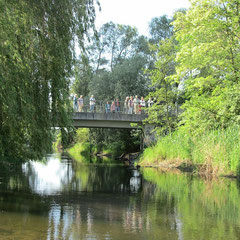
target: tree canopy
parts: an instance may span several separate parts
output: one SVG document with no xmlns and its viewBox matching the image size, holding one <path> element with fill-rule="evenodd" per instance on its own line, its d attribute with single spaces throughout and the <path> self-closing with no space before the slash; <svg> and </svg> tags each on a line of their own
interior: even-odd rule
<svg viewBox="0 0 240 240">
<path fill-rule="evenodd" d="M 202 131 L 211 128 L 225 127 L 234 122 L 239 123 L 240 103 L 239 93 L 240 45 L 240 30 L 239 26 L 240 20 L 240 2 L 235 0 L 226 1 L 224 0 L 219 1 L 209 0 L 194 0 L 191 7 L 185 14 L 179 13 L 174 24 L 176 31 L 176 38 L 179 43 L 179 47 L 176 59 L 178 63 L 177 72 L 175 78 L 183 82 L 186 93 L 187 100 L 184 105 L 183 124 L 189 129 Z"/>
<path fill-rule="evenodd" d="M 19 158 L 28 158 L 39 157 L 48 152 L 51 145 L 51 127 L 59 127 L 64 130 L 63 126 L 67 126 L 67 116 L 69 92 L 69 86 L 74 58 L 75 39 L 78 39 L 80 47 L 83 48 L 86 34 L 88 29 L 93 28 L 95 16 L 94 0 L 66 0 L 54 1 L 16 0 L 12 1 L 0 0 L 0 24 L 1 28 L 0 41 L 0 157 L 7 157 L 16 156 Z"/>
<path fill-rule="evenodd" d="M 193 0 L 190 9 L 186 11 L 177 11 L 172 22 L 173 26 L 167 32 L 172 32 L 172 37 L 168 34 L 164 35 L 159 30 L 160 38 L 166 37 L 155 44 L 153 53 L 156 59 L 155 65 L 153 70 L 149 71 L 154 89 L 151 95 L 155 97 L 156 103 L 153 108 L 149 110 L 149 120 L 156 123 L 161 122 L 161 125 L 169 124 L 167 107 L 171 106 L 170 109 L 182 98 L 183 100 L 180 126 L 194 133 L 202 133 L 207 130 L 211 129 L 224 128 L 234 123 L 239 123 L 240 105 L 239 90 L 240 47 L 239 43 L 240 35 L 240 27 L 239 29 L 240 17 L 239 12 L 240 2 L 235 0 L 228 1 L 224 0 L 219 1 L 213 0 Z M 166 19 L 165 17 L 158 21 L 154 20 L 152 24 L 152 31 L 156 29 Z"/>
</svg>

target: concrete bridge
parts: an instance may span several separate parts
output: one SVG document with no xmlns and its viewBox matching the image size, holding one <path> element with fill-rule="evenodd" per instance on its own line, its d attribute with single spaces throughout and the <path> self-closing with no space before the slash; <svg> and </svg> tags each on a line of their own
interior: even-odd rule
<svg viewBox="0 0 240 240">
<path fill-rule="evenodd" d="M 120 112 L 113 113 L 79 112 L 75 112 L 77 113 L 73 113 L 73 126 L 77 128 L 81 127 L 86 128 L 102 128 L 135 129 L 142 129 L 143 135 L 143 142 L 144 146 L 148 145 L 155 141 L 155 137 L 153 132 L 154 126 L 150 124 L 143 124 L 143 120 L 146 119 L 147 115 L 145 114 L 127 114 Z"/>
<path fill-rule="evenodd" d="M 148 116 L 145 114 L 125 114 L 121 112 L 111 113 L 107 113 L 85 112 L 75 112 L 77 113 L 73 113 L 73 123 L 74 127 L 99 128 L 111 128 L 130 129 L 134 129 L 139 128 L 142 124 L 143 126 L 143 120 Z"/>
</svg>

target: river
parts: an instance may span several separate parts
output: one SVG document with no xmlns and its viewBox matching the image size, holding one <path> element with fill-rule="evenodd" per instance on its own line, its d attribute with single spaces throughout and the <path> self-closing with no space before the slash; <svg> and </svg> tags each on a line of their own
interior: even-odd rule
<svg viewBox="0 0 240 240">
<path fill-rule="evenodd" d="M 240 192 L 239 182 L 232 179 L 207 180 L 176 171 L 172 172 L 164 172 L 150 168 L 142 168 L 138 170 L 131 169 L 116 163 L 100 163 L 85 164 L 76 162 L 66 157 L 55 155 L 50 155 L 42 162 L 31 161 L 16 167 L 1 164 L 0 173 L 0 240 L 41 240 L 59 240 L 63 239 L 76 240 L 83 239 L 90 240 L 119 240 L 129 239 L 134 240 L 195 240 L 218 240 L 223 239 L 240 240 Z"/>
</svg>

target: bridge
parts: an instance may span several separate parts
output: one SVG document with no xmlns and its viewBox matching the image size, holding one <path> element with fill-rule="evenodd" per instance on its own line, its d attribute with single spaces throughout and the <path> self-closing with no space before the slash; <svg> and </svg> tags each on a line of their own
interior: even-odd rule
<svg viewBox="0 0 240 240">
<path fill-rule="evenodd" d="M 143 143 L 144 145 L 148 145 L 152 143 L 155 139 L 154 133 L 152 133 L 154 126 L 150 124 L 143 124 L 143 120 L 146 119 L 147 115 L 145 114 L 127 114 L 120 112 L 112 113 L 86 112 L 76 112 L 72 114 L 73 126 L 77 128 L 103 128 L 132 129 L 136 129 L 141 128 L 143 132 Z"/>
<path fill-rule="evenodd" d="M 77 128 L 79 127 L 94 128 L 109 128 L 130 129 L 136 129 L 143 124 L 143 120 L 146 119 L 147 115 L 145 114 L 127 114 L 120 112 L 111 113 L 111 112 L 106 113 L 102 112 L 75 112 L 72 117 L 73 121 L 73 126 Z"/>
<path fill-rule="evenodd" d="M 84 105 L 83 109 L 74 108 L 75 112 L 72 113 L 73 126 L 76 128 L 104 128 L 127 129 L 142 129 L 143 135 L 143 139 L 144 145 L 150 144 L 154 141 L 155 137 L 153 132 L 154 126 L 150 124 L 144 123 L 144 121 L 147 117 L 147 114 L 144 113 L 144 109 L 140 109 L 137 113 L 132 110 L 130 114 L 124 107 L 124 103 L 120 101 L 120 108 L 113 112 L 106 109 L 104 104 L 100 100 L 100 103 L 95 105 L 93 110 L 89 105 Z"/>
</svg>

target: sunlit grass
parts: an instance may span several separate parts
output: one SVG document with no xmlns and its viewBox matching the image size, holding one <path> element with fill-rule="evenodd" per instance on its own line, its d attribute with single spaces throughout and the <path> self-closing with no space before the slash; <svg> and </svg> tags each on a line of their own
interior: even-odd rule
<svg viewBox="0 0 240 240">
<path fill-rule="evenodd" d="M 86 162 L 88 161 L 88 157 L 87 159 L 86 156 L 90 156 L 90 144 L 87 143 L 83 143 L 79 142 L 81 143 L 77 143 L 71 147 L 72 148 L 67 149 L 67 153 L 71 156 L 70 157 L 78 161 L 82 162 Z"/>
<path fill-rule="evenodd" d="M 142 163 L 149 163 L 160 162 L 166 160 L 188 160 L 191 158 L 190 151 L 190 146 L 188 140 L 188 138 L 183 134 L 179 132 L 177 132 L 173 134 L 172 135 L 163 137 L 158 140 L 157 144 L 146 149 L 145 149 L 142 157 L 141 160 Z"/>
<path fill-rule="evenodd" d="M 239 126 L 233 126 L 226 129 L 221 129 L 207 132 L 203 135 L 193 136 L 180 131 L 178 131 L 171 135 L 163 137 L 158 140 L 157 144 L 146 149 L 145 150 L 141 159 L 140 164 L 147 165 L 154 163 L 159 163 L 165 161 L 173 161 L 171 160 L 189 162 L 198 166 L 198 170 L 203 173 L 217 175 L 226 174 L 239 175 L 240 155 L 240 130 Z"/>
</svg>

